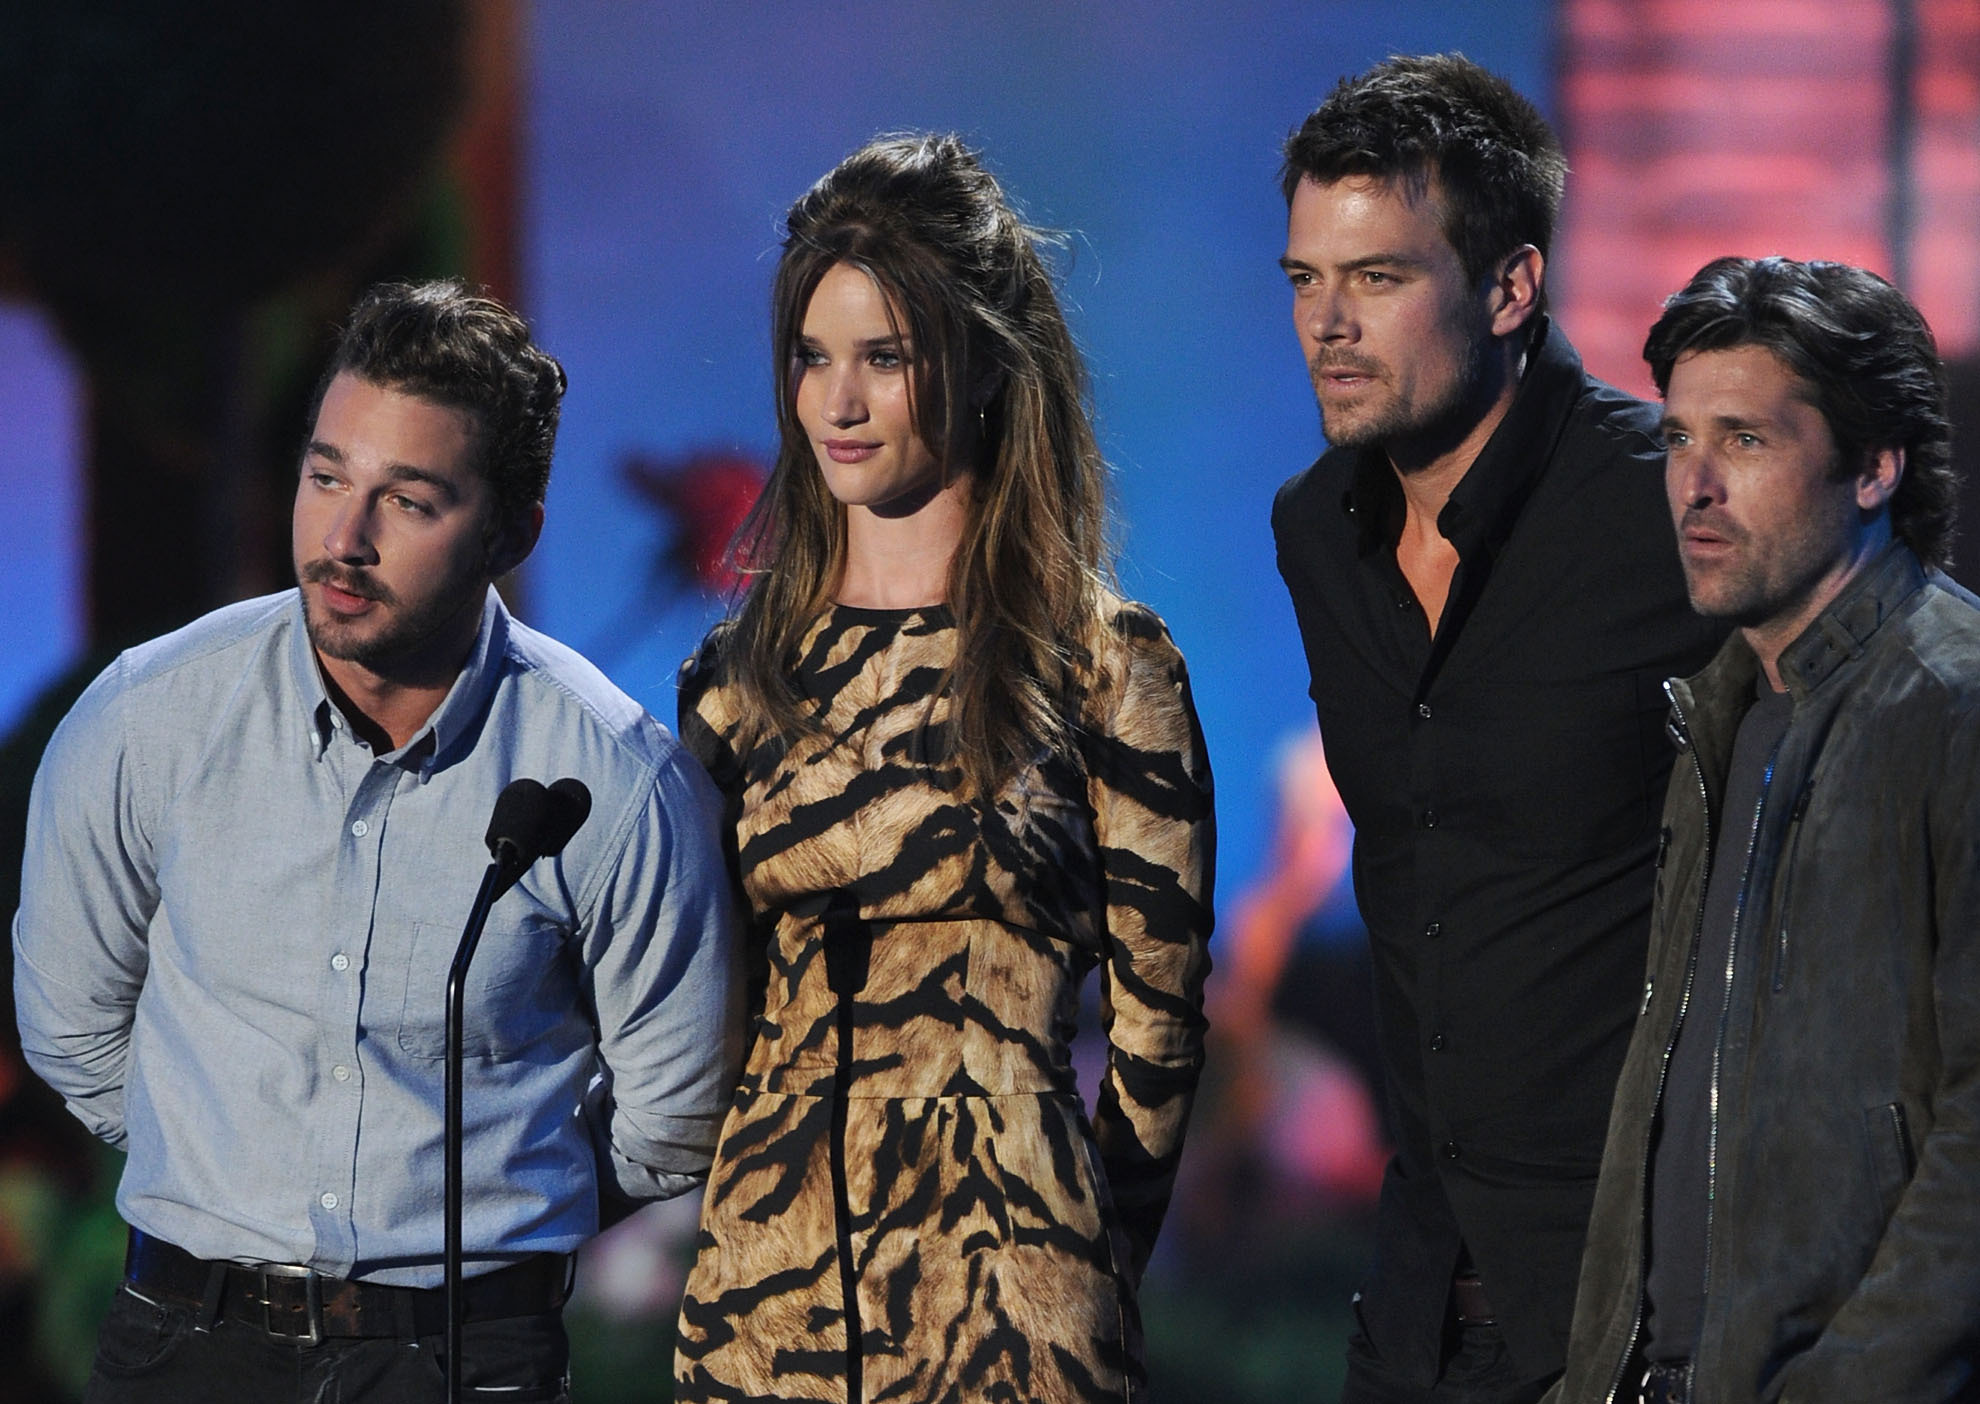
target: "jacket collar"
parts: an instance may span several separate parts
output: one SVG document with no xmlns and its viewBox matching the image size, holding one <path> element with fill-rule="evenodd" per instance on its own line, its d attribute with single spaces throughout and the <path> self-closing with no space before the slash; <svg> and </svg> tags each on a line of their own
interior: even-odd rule
<svg viewBox="0 0 1980 1404">
<path fill-rule="evenodd" d="M 1782 653 L 1777 668 L 1798 706 L 1821 688 L 1846 662 L 1861 656 L 1878 629 L 1921 589 L 1927 576 L 1911 548 L 1896 540 L 1853 578 L 1830 604 Z M 1711 778 L 1725 773 L 1739 722 L 1759 686 L 1760 663 L 1740 631 L 1735 630 L 1705 669 L 1687 679 L 1672 679 L 1666 686 L 1676 714 L 1673 730 L 1680 742 L 1694 747 L 1704 773 Z"/>
<path fill-rule="evenodd" d="M 1925 584 L 1925 571 L 1910 547 L 1894 540 L 1880 555 L 1864 567 L 1836 598 L 1780 656 L 1777 670 L 1797 700 L 1826 681 L 1843 663 L 1860 655 L 1876 631 Z"/>
<path fill-rule="evenodd" d="M 1438 528 L 1465 560 L 1496 553 L 1506 540 L 1583 387 L 1583 362 L 1570 343 L 1543 314 L 1527 352 L 1525 369 L 1513 402 L 1439 514 Z M 1375 446 L 1359 451 L 1342 507 L 1357 519 L 1360 553 L 1395 544 L 1404 515 L 1401 489 L 1384 449 Z"/>
</svg>

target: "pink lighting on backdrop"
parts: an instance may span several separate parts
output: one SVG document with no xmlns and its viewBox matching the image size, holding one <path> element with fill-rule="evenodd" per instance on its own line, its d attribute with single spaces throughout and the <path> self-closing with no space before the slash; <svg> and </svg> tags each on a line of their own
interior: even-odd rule
<svg viewBox="0 0 1980 1404">
<path fill-rule="evenodd" d="M 1592 371 L 1640 394 L 1653 391 L 1639 349 L 1665 298 L 1710 258 L 1729 253 L 1831 258 L 1864 265 L 1899 281 L 1921 305 L 1950 357 L 1980 345 L 1980 9 L 1967 0 L 1748 0 L 1734 7 L 1705 0 L 1564 0 L 1561 10 L 1560 114 L 1572 175 L 1557 255 L 1557 305 Z"/>
</svg>

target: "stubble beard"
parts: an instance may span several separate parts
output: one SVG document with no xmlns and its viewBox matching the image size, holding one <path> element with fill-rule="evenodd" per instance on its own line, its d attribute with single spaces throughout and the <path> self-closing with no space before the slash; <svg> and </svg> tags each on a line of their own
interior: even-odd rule
<svg viewBox="0 0 1980 1404">
<path fill-rule="evenodd" d="M 306 589 L 303 593 L 306 632 L 313 648 L 320 656 L 354 664 L 373 673 L 386 674 L 423 652 L 466 607 L 466 591 L 441 590 L 407 611 L 396 593 L 369 574 L 321 558 L 298 567 L 298 579 L 304 583 L 327 584 L 376 602 L 386 613 L 385 619 L 344 620 L 324 610 Z"/>
<path fill-rule="evenodd" d="M 1825 510 L 1801 517 L 1790 532 L 1773 532 L 1758 541 L 1749 529 L 1708 508 L 1688 507 L 1676 522 L 1680 542 L 1689 528 L 1703 528 L 1723 538 L 1732 548 L 1728 558 L 1715 568 L 1698 568 L 1684 551 L 1679 556 L 1692 609 L 1703 617 L 1726 621 L 1741 629 L 1759 629 L 1796 613 L 1848 549 L 1848 539 L 1858 514 L 1853 499 L 1840 491 Z M 1823 474 L 1823 481 L 1834 486 L 1850 483 L 1852 475 L 1839 451 Z"/>
<path fill-rule="evenodd" d="M 1345 407 L 1331 413 L 1319 390 L 1326 372 L 1344 370 L 1369 375 L 1379 388 L 1389 385 L 1386 364 L 1362 356 L 1319 353 L 1307 362 L 1322 416 L 1323 431 L 1331 447 L 1360 450 L 1396 444 L 1461 440 L 1476 422 L 1490 397 L 1484 393 L 1483 370 L 1485 363 L 1484 330 L 1467 327 L 1456 372 L 1435 398 L 1426 402 L 1406 402 L 1392 388 L 1383 402 L 1357 409 Z"/>
<path fill-rule="evenodd" d="M 1787 537 L 1756 543 L 1749 532 L 1706 514 L 1687 512 L 1679 527 L 1703 522 L 1733 545 L 1732 556 L 1715 567 L 1699 568 L 1681 554 L 1689 601 L 1695 613 L 1747 630 L 1761 629 L 1796 614 L 1834 565 L 1837 554 L 1834 535 L 1815 523 L 1804 523 L 1802 529 Z"/>
</svg>

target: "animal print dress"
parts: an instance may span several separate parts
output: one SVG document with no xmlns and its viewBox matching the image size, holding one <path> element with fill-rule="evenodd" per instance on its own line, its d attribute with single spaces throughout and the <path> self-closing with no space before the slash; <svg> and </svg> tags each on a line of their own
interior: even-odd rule
<svg viewBox="0 0 1980 1404">
<path fill-rule="evenodd" d="M 675 1397 L 681 1401 L 1132 1401 L 1143 1391 L 1136 1285 L 1166 1207 L 1201 1059 L 1213 840 L 1211 780 L 1181 658 L 1158 618 L 1140 606 L 1115 601 L 1086 687 L 1077 757 L 1050 757 L 1023 772 L 986 807 L 957 797 L 957 772 L 923 750 L 941 744 L 944 700 L 918 735 L 931 691 L 954 653 L 957 632 L 947 611 L 832 607 L 806 637 L 795 676 L 825 722 L 822 734 L 739 749 L 738 699 L 724 680 L 719 630 L 682 672 L 681 733 L 727 795 L 763 989 L 744 1076 L 716 1153 L 680 1324 Z M 1069 1062 L 1082 976 L 1099 966 L 1110 1056 L 1098 1107 L 1089 1127 Z"/>
</svg>

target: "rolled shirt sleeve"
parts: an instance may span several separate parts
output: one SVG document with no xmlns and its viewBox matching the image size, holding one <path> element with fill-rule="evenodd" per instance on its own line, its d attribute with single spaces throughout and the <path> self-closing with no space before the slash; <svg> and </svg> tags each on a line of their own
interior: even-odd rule
<svg viewBox="0 0 1980 1404">
<path fill-rule="evenodd" d="M 583 941 L 605 1079 L 610 1176 L 622 1194 L 635 1199 L 665 1198 L 684 1191 L 704 1178 L 739 1072 L 743 1047 L 742 960 L 738 922 L 718 835 L 722 801 L 703 770 L 678 745 L 657 773 L 650 795 L 631 823 L 624 848 Z"/>
</svg>

